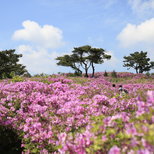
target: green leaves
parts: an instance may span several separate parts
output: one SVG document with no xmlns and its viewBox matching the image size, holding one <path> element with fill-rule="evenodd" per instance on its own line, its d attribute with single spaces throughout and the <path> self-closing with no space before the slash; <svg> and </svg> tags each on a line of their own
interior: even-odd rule
<svg viewBox="0 0 154 154">
<path fill-rule="evenodd" d="M 81 66 L 85 71 L 85 77 L 88 77 L 88 70 L 91 66 L 92 68 L 92 77 L 94 77 L 95 69 L 94 64 L 102 64 L 106 58 L 108 61 L 111 57 L 111 55 L 109 55 L 105 54 L 106 51 L 104 49 L 100 48 L 92 48 L 92 47 L 88 45 L 84 45 L 86 46 L 77 47 L 71 52 L 74 54 L 69 55 L 65 55 L 61 57 L 58 57 L 55 59 L 60 61 L 56 64 L 58 65 L 70 67 L 76 71 L 77 73 L 82 74 L 82 72 L 80 68 Z"/>
<path fill-rule="evenodd" d="M 0 76 L 1 80 L 3 78 L 12 78 L 12 74 L 13 76 L 17 75 L 21 75 L 25 73 L 26 72 L 27 72 L 25 68 L 26 67 L 18 63 L 20 57 L 22 57 L 22 55 L 20 54 L 15 54 L 15 50 L 9 49 L 11 50 L 0 51 Z M 13 72 L 15 73 L 12 73 Z"/>
<path fill-rule="evenodd" d="M 80 69 L 80 61 L 78 56 L 74 54 L 70 55 L 66 55 L 59 57 L 58 57 L 55 59 L 60 61 L 56 64 L 62 66 L 70 67 L 74 70 L 76 70 L 74 71 L 78 74 L 82 74 L 82 71 Z"/>
<path fill-rule="evenodd" d="M 131 54 L 129 55 L 131 56 L 124 56 L 124 65 L 122 66 L 127 67 L 129 68 L 127 69 L 134 68 L 136 71 L 136 73 L 141 73 L 149 71 L 150 69 L 154 67 L 154 62 L 150 62 L 150 58 L 147 57 L 147 52 L 146 52 L 140 51 L 142 52 L 135 52 Z"/>
</svg>

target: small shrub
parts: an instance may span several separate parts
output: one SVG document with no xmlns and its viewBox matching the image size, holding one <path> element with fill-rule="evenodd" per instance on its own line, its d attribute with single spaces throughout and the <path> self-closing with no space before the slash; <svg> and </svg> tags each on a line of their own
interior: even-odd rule
<svg viewBox="0 0 154 154">
<path fill-rule="evenodd" d="M 68 72 L 67 77 L 77 77 L 82 76 L 82 74 L 77 72 L 73 73 L 69 73 Z"/>
<path fill-rule="evenodd" d="M 82 73 L 75 71 L 74 75 L 75 74 L 77 76 L 82 76 Z"/>
<path fill-rule="evenodd" d="M 6 73 L 4 71 L 1 76 L 1 79 L 6 79 L 7 77 Z"/>
<path fill-rule="evenodd" d="M 108 74 L 105 70 L 104 75 L 105 78 L 106 76 L 107 78 Z"/>
<path fill-rule="evenodd" d="M 147 77 L 150 77 L 150 73 L 148 71 L 146 74 Z"/>
<path fill-rule="evenodd" d="M 114 69 L 111 73 L 111 77 L 116 78 L 117 78 L 117 74 Z"/>
<path fill-rule="evenodd" d="M 15 77 L 15 72 L 13 70 L 10 74 L 11 79 L 12 78 Z"/>
<path fill-rule="evenodd" d="M 19 76 L 14 76 L 11 81 L 14 82 L 21 82 L 25 80 L 21 77 Z"/>
</svg>

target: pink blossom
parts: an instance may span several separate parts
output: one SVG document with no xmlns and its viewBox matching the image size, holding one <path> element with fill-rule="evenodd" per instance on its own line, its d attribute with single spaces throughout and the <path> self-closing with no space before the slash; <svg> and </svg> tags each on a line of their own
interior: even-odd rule
<svg viewBox="0 0 154 154">
<path fill-rule="evenodd" d="M 114 146 L 109 150 L 108 154 L 120 154 L 121 152 L 120 153 L 120 148 L 116 147 L 118 146 Z"/>
</svg>

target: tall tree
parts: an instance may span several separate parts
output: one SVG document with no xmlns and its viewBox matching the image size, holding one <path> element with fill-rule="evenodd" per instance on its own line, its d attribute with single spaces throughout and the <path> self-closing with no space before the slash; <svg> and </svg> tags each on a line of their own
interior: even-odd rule
<svg viewBox="0 0 154 154">
<path fill-rule="evenodd" d="M 85 46 L 77 47 L 71 52 L 74 54 L 70 55 L 65 55 L 61 57 L 58 57 L 55 59 L 60 61 L 56 64 L 63 66 L 69 66 L 71 67 L 78 72 L 83 72 L 80 69 L 81 66 L 85 71 L 85 77 L 88 77 L 88 70 L 91 66 L 92 68 L 92 77 L 94 77 L 95 69 L 94 63 L 95 64 L 101 64 L 103 63 L 105 59 L 110 59 L 111 57 L 111 56 L 106 54 L 104 49 L 100 48 L 92 48 L 91 46 L 87 45 Z"/>
<path fill-rule="evenodd" d="M 122 66 L 127 67 L 129 68 L 127 69 L 134 68 L 136 71 L 136 73 L 141 73 L 149 71 L 154 67 L 154 63 L 152 60 L 150 63 L 150 58 L 147 57 L 147 52 L 140 51 L 142 52 L 135 52 L 130 54 L 130 56 L 124 56 L 124 65 Z"/>
<path fill-rule="evenodd" d="M 15 50 L 13 49 L 8 50 L 0 51 L 0 78 L 3 78 L 4 74 L 6 78 L 11 78 L 11 72 L 14 72 L 15 75 L 21 75 L 27 72 L 27 71 L 23 65 L 18 63 L 19 62 L 19 58 L 23 56 L 20 54 L 15 54 Z"/>
<path fill-rule="evenodd" d="M 74 48 L 73 52 L 72 50 L 73 54 L 77 55 L 75 56 L 78 57 L 81 67 L 85 70 L 85 77 L 88 77 L 88 69 L 90 68 L 91 64 L 90 60 L 89 59 L 90 52 L 91 46 L 87 45 L 86 46 L 82 46 L 80 47 Z"/>
<path fill-rule="evenodd" d="M 91 63 L 92 69 L 92 77 L 94 77 L 95 69 L 94 63 L 95 64 L 100 64 L 104 63 L 105 58 L 107 60 L 111 59 L 111 55 L 109 55 L 105 53 L 106 51 L 104 49 L 100 48 L 91 48 L 89 52 L 90 52 L 89 59 Z"/>
</svg>

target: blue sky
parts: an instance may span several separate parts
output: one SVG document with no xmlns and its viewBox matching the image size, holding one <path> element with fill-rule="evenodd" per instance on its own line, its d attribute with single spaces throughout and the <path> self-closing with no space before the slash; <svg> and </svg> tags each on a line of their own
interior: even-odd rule
<svg viewBox="0 0 154 154">
<path fill-rule="evenodd" d="M 23 55 L 20 62 L 25 65 L 31 74 L 42 73 L 50 74 L 60 72 L 74 72 L 69 68 L 57 66 L 55 59 L 57 56 L 61 56 L 65 54 L 70 54 L 73 48 L 85 45 L 90 45 L 93 47 L 97 47 L 105 49 L 108 53 L 112 55 L 112 59 L 100 65 L 96 65 L 96 70 L 97 72 L 117 70 L 118 72 L 123 71 L 129 71 L 123 67 L 123 56 L 126 56 L 133 52 L 142 50 L 148 52 L 148 56 L 154 61 L 154 0 L 25 0 L 0 0 L 0 7 L 1 5 L 0 14 L 1 23 L 0 26 L 0 50 L 12 49 L 16 49 L 16 53 L 22 53 Z M 129 72 L 135 72 L 132 68 Z"/>
</svg>

